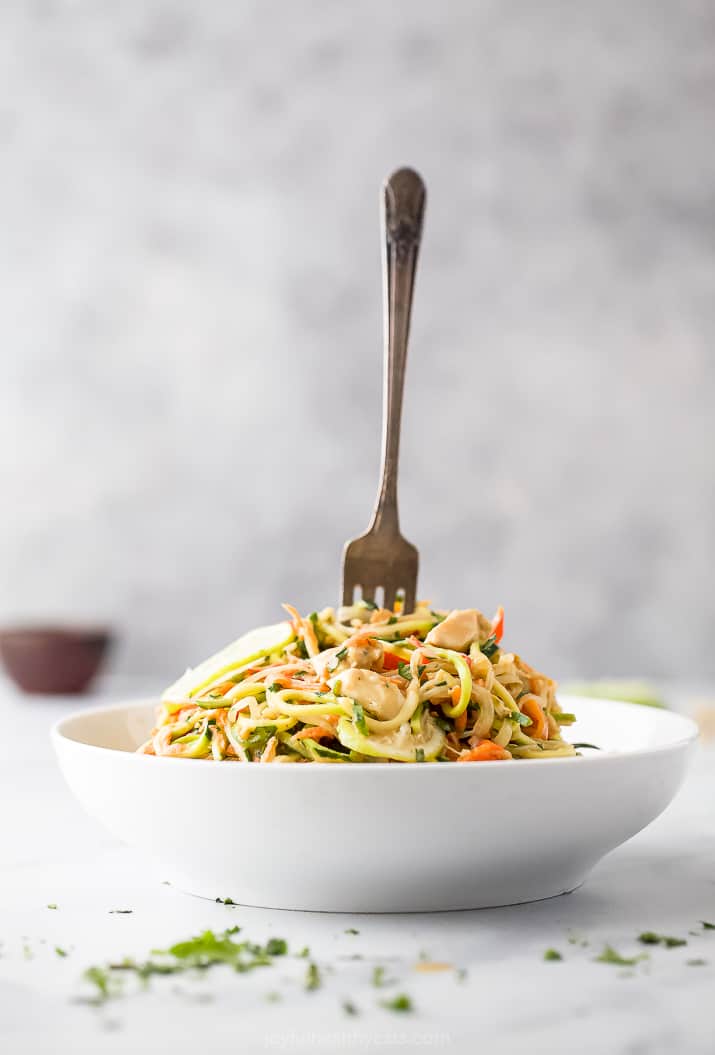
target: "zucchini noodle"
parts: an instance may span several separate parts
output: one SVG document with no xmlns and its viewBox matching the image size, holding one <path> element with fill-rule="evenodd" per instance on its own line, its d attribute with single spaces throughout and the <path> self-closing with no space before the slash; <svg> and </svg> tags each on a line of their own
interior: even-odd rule
<svg viewBox="0 0 715 1055">
<path fill-rule="evenodd" d="M 525 663 L 517 654 L 502 649 L 503 610 L 491 621 L 476 609 L 441 611 L 421 602 L 414 612 L 403 613 L 399 599 L 393 611 L 363 602 L 336 610 L 328 608 L 305 617 L 286 604 L 290 621 L 255 630 L 185 674 L 165 692 L 157 711 L 156 726 L 138 752 L 150 755 L 223 761 L 273 763 L 475 762 L 574 756 L 576 750 L 560 736 L 560 726 L 575 720 L 557 705 L 554 682 Z"/>
</svg>

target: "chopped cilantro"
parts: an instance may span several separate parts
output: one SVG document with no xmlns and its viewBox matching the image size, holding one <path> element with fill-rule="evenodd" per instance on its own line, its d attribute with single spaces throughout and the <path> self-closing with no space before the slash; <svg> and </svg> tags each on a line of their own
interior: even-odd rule
<svg viewBox="0 0 715 1055">
<path fill-rule="evenodd" d="M 116 909 L 112 910 L 109 910 L 109 914 L 132 914 L 134 910 L 128 909 Z"/>
<path fill-rule="evenodd" d="M 410 997 L 405 994 L 399 994 L 389 1000 L 380 1001 L 380 1006 L 388 1010 L 399 1012 L 408 1012 L 412 1010 L 413 1006 Z"/>
<path fill-rule="evenodd" d="M 351 927 L 352 928 L 348 928 L 343 932 L 346 934 L 353 935 L 357 935 L 360 933 L 358 929 Z"/>
<path fill-rule="evenodd" d="M 369 732 L 365 717 L 363 706 L 358 702 L 354 700 L 353 703 L 353 719 L 356 727 L 362 735 L 367 736 Z"/>
<path fill-rule="evenodd" d="M 623 957 L 611 946 L 606 944 L 603 951 L 599 956 L 594 958 L 594 962 L 598 962 L 603 963 L 620 966 L 633 966 L 646 957 L 647 954 L 640 954 L 634 957 Z"/>
<path fill-rule="evenodd" d="M 521 726 L 525 726 L 533 724 L 531 718 L 517 710 L 510 713 L 511 720 L 517 722 Z"/>
<path fill-rule="evenodd" d="M 232 906 L 236 904 L 232 898 L 228 897 L 224 898 L 218 897 L 214 900 L 218 903 L 223 904 L 228 906 Z"/>
<path fill-rule="evenodd" d="M 377 965 L 373 968 L 372 979 L 372 984 L 376 987 L 382 987 L 391 983 L 390 979 L 386 978 L 386 968 L 382 965 Z"/>
<path fill-rule="evenodd" d="M 579 742 L 572 745 L 576 750 L 581 749 L 589 749 L 600 750 L 600 748 L 596 745 L 584 742 Z"/>
<path fill-rule="evenodd" d="M 270 938 L 266 944 L 266 953 L 270 956 L 274 956 L 285 955 L 287 952 L 287 943 L 284 939 L 278 938 Z"/>
<path fill-rule="evenodd" d="M 499 650 L 499 646 L 494 635 L 490 635 L 485 642 L 479 646 L 480 650 L 484 656 L 491 659 Z"/>
<path fill-rule="evenodd" d="M 654 945 L 662 945 L 668 948 L 680 947 L 687 944 L 686 939 L 678 938 L 669 936 L 661 935 L 651 931 L 641 933 L 638 937 L 638 941 L 643 944 Z"/>
<path fill-rule="evenodd" d="M 387 625 L 392 625 L 398 622 L 397 616 L 393 615 L 387 620 Z"/>
<path fill-rule="evenodd" d="M 562 954 L 557 950 L 553 948 L 549 948 L 544 952 L 543 959 L 550 962 L 560 961 L 564 960 Z"/>
<path fill-rule="evenodd" d="M 308 946 L 305 946 L 297 955 L 301 958 L 308 958 L 310 955 L 310 950 Z"/>
<path fill-rule="evenodd" d="M 318 613 L 314 611 L 309 614 L 309 619 L 314 625 L 317 624 L 319 617 L 318 618 Z"/>
<path fill-rule="evenodd" d="M 686 961 L 686 965 L 691 966 L 703 966 L 707 965 L 707 960 L 700 958 L 693 958 L 695 959 L 690 959 Z"/>
<path fill-rule="evenodd" d="M 296 652 L 299 657 L 305 659 L 309 658 L 308 650 L 303 639 L 301 638 L 296 641 Z"/>
<path fill-rule="evenodd" d="M 51 910 L 57 910 L 58 907 L 56 903 L 51 903 L 47 905 L 47 908 Z"/>
<path fill-rule="evenodd" d="M 305 990 L 312 991 L 316 990 L 321 987 L 322 981 L 319 969 L 316 963 L 312 962 L 308 965 L 305 978 Z"/>
<path fill-rule="evenodd" d="M 347 1015 L 356 1016 L 358 1013 L 358 1009 L 350 1000 L 345 1000 L 342 1005 L 343 1010 Z"/>
<path fill-rule="evenodd" d="M 410 666 L 409 664 L 402 661 L 398 662 L 398 674 L 406 680 L 410 681 L 412 677 Z"/>
<path fill-rule="evenodd" d="M 64 958 L 68 956 L 68 952 L 59 946 L 55 946 L 55 952 L 59 957 Z"/>
<path fill-rule="evenodd" d="M 699 920 L 704 930 L 715 930 L 715 923 L 710 922 L 703 920 Z"/>
<path fill-rule="evenodd" d="M 283 686 L 279 683 L 275 682 L 268 686 L 267 691 L 273 693 L 277 693 L 282 691 Z"/>
<path fill-rule="evenodd" d="M 335 658 L 337 661 L 341 661 L 346 658 L 348 650 L 347 647 L 344 647 L 335 654 Z"/>
<path fill-rule="evenodd" d="M 373 611 L 377 609 L 377 605 L 374 601 L 370 600 L 363 600 L 362 605 L 369 610 Z"/>
</svg>

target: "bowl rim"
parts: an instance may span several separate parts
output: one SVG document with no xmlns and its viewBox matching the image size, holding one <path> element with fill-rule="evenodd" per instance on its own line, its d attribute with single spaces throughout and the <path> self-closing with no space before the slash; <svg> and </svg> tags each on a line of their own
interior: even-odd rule
<svg viewBox="0 0 715 1055">
<path fill-rule="evenodd" d="M 503 771 L 521 771 L 527 766 L 537 765 L 541 770 L 546 766 L 583 764 L 591 766 L 597 764 L 601 765 L 691 748 L 699 740 L 699 729 L 694 720 L 683 714 L 663 708 L 647 708 L 627 701 L 563 694 L 562 699 L 616 709 L 625 707 L 652 722 L 666 721 L 682 728 L 672 741 L 651 746 L 583 755 L 552 758 L 518 759 L 518 767 L 435 764 L 411 762 L 397 764 L 388 762 L 353 763 L 349 767 L 314 764 L 293 766 L 275 765 L 248 767 L 251 771 L 321 771 L 336 769 L 362 772 L 379 770 L 399 772 L 405 767 L 439 771 Z M 90 744 L 67 735 L 66 726 L 78 719 L 120 711 L 138 710 L 157 705 L 159 699 L 152 697 L 77 709 L 57 720 L 50 729 L 50 737 L 57 752 L 60 744 L 72 744 L 76 749 L 112 755 L 134 760 L 134 764 L 171 765 L 210 761 L 206 759 L 189 759 L 141 754 L 112 747 Z M 230 765 L 221 768 L 227 771 L 245 771 L 245 765 Z M 206 769 L 215 771 L 213 766 Z"/>
</svg>

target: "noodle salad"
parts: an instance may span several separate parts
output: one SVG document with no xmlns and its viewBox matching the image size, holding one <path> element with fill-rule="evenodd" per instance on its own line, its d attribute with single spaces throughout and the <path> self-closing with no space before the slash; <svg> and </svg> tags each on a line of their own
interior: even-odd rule
<svg viewBox="0 0 715 1055">
<path fill-rule="evenodd" d="M 327 608 L 303 618 L 291 605 L 283 605 L 291 620 L 253 631 L 187 673 L 163 694 L 152 735 L 138 750 L 155 756 L 267 763 L 476 762 L 573 756 L 576 749 L 560 737 L 560 726 L 572 723 L 575 716 L 560 711 L 555 696 L 555 683 L 502 646 L 504 611 L 500 608 L 492 621 L 475 609 L 438 611 L 421 602 L 413 613 L 384 609 L 364 601 L 348 607 Z"/>
</svg>

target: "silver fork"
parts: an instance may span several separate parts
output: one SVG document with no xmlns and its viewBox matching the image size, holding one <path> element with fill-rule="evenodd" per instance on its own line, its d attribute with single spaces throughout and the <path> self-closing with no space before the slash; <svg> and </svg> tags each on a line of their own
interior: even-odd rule
<svg viewBox="0 0 715 1055">
<path fill-rule="evenodd" d="M 422 179 L 414 170 L 403 168 L 394 172 L 385 182 L 382 196 L 384 311 L 384 363 L 382 457 L 380 486 L 372 519 L 367 533 L 345 544 L 343 560 L 342 603 L 348 605 L 354 603 L 358 586 L 364 600 L 375 603 L 378 590 L 384 591 L 381 601 L 385 607 L 392 608 L 398 591 L 404 591 L 404 612 L 412 611 L 415 606 L 419 556 L 417 549 L 400 534 L 397 489 L 401 415 L 411 310 L 418 252 L 421 235 L 426 193 Z"/>
</svg>

